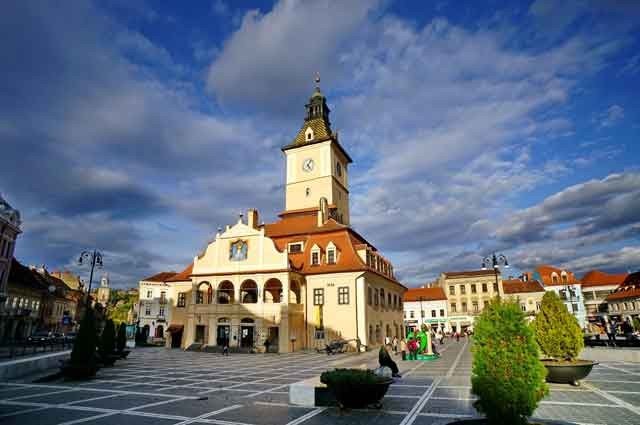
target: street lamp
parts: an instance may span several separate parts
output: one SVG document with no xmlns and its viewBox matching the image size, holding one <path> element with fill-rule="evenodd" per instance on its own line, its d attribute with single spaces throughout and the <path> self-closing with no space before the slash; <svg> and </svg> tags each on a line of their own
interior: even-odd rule
<svg viewBox="0 0 640 425">
<path fill-rule="evenodd" d="M 80 255 L 78 261 L 79 265 L 87 264 L 91 265 L 89 285 L 87 292 L 87 308 L 89 307 L 90 293 L 91 289 L 94 270 L 95 267 L 102 268 L 103 264 L 103 255 L 95 249 L 92 251 L 83 251 Z"/>
<path fill-rule="evenodd" d="M 506 255 L 493 253 L 492 256 L 485 257 L 482 262 L 481 270 L 486 270 L 492 267 L 495 273 L 496 286 L 498 286 L 498 274 L 500 270 L 500 266 L 504 266 L 504 268 L 509 268 L 509 264 Z"/>
</svg>

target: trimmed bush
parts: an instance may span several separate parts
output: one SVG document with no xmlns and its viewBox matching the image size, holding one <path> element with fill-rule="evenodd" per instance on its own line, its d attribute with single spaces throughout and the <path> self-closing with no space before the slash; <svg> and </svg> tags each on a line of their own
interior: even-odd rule
<svg viewBox="0 0 640 425">
<path fill-rule="evenodd" d="M 106 320 L 105 326 L 101 338 L 101 343 L 100 350 L 102 355 L 105 356 L 114 353 L 115 349 L 115 327 L 112 319 Z"/>
<path fill-rule="evenodd" d="M 124 322 L 119 325 L 117 336 L 117 341 L 116 345 L 118 353 L 119 352 L 123 352 L 126 346 L 126 325 Z"/>
<path fill-rule="evenodd" d="M 388 378 L 381 377 L 375 374 L 372 370 L 354 369 L 336 369 L 332 371 L 326 371 L 322 373 L 320 378 L 321 382 L 327 385 L 341 385 L 354 384 L 358 385 L 365 384 L 365 385 L 386 382 Z"/>
<path fill-rule="evenodd" d="M 97 344 L 97 339 L 94 314 L 92 309 L 88 307 L 82 320 L 72 349 L 70 360 L 70 364 L 78 366 L 93 365 L 95 364 L 95 355 Z"/>
<path fill-rule="evenodd" d="M 472 392 L 479 397 L 473 406 L 480 412 L 485 413 L 490 424 L 526 424 L 528 416 L 532 415 L 540 400 L 549 392 L 545 382 L 546 370 L 539 358 L 539 352 L 532 329 L 526 322 L 525 316 L 517 302 L 496 299 L 485 308 L 475 323 L 474 330 L 472 381 Z"/>
<path fill-rule="evenodd" d="M 577 358 L 584 347 L 584 343 L 582 331 L 576 318 L 570 313 L 565 305 L 554 291 L 548 291 L 544 295 L 542 300 L 541 307 L 533 323 L 536 340 L 543 354 L 551 359 L 572 361 Z"/>
<path fill-rule="evenodd" d="M 633 319 L 633 327 L 636 329 L 634 330 L 640 332 L 640 319 L 636 317 L 636 318 Z"/>
</svg>

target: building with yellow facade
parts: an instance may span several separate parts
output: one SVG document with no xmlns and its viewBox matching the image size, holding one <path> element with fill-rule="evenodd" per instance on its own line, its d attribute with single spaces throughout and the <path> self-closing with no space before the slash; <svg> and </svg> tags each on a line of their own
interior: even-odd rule
<svg viewBox="0 0 640 425">
<path fill-rule="evenodd" d="M 166 292 L 174 296 L 166 302 L 171 310 L 166 345 L 195 349 L 214 349 L 227 343 L 230 347 L 287 352 L 305 348 L 323 347 L 330 341 L 339 338 L 372 346 L 380 344 L 386 337 L 401 336 L 403 332 L 402 298 L 406 288 L 396 280 L 392 264 L 373 246 L 350 226 L 348 176 L 351 159 L 331 128 L 328 104 L 317 86 L 307 105 L 304 123 L 291 143 L 282 148 L 286 164 L 285 209 L 274 223 L 260 224 L 258 210 L 251 209 L 234 224 L 218 231 L 214 239 L 186 270 L 165 282 L 176 289 Z"/>
</svg>

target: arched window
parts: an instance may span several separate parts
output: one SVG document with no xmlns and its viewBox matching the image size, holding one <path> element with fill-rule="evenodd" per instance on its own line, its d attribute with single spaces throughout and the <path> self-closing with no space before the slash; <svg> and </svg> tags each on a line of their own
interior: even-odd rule
<svg viewBox="0 0 640 425">
<path fill-rule="evenodd" d="M 263 297 L 263 302 L 268 303 L 280 303 L 282 300 L 282 283 L 277 279 L 270 279 L 265 283 Z"/>
<path fill-rule="evenodd" d="M 213 304 L 213 288 L 209 282 L 201 282 L 198 286 L 196 297 L 196 304 Z"/>
<path fill-rule="evenodd" d="M 336 246 L 331 242 L 327 245 L 326 252 L 326 258 L 327 264 L 336 264 L 337 262 L 337 255 L 338 257 Z"/>
<path fill-rule="evenodd" d="M 561 279 L 562 283 L 568 283 L 568 277 L 566 272 L 564 271 L 562 271 L 561 275 Z"/>
<path fill-rule="evenodd" d="M 292 280 L 290 283 L 289 292 L 289 303 L 295 304 L 299 304 L 301 299 L 300 286 L 300 285 L 296 280 Z"/>
<path fill-rule="evenodd" d="M 552 284 L 558 284 L 558 277 L 557 273 L 553 272 L 551 275 Z"/>
<path fill-rule="evenodd" d="M 217 296 L 217 300 L 218 304 L 230 304 L 234 303 L 234 287 L 232 282 L 228 281 L 223 281 L 218 285 Z"/>
<path fill-rule="evenodd" d="M 253 303 L 257 303 L 258 297 L 258 288 L 256 283 L 252 280 L 246 280 L 241 284 L 240 291 L 240 299 L 241 303 L 246 304 Z"/>
</svg>

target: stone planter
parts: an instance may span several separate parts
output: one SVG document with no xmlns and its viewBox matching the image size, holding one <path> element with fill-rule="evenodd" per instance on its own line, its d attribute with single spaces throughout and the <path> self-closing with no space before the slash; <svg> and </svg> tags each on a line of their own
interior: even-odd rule
<svg viewBox="0 0 640 425">
<path fill-rule="evenodd" d="M 61 372 L 64 377 L 69 379 L 76 380 L 86 380 L 94 377 L 96 373 L 99 368 L 96 363 L 90 363 L 83 365 L 78 365 L 72 364 L 68 361 L 63 361 L 65 362 L 61 362 Z"/>
<path fill-rule="evenodd" d="M 581 360 L 579 359 L 572 362 L 549 360 L 542 360 L 542 362 L 546 368 L 548 373 L 546 378 L 547 382 L 555 383 L 568 384 L 579 386 L 579 381 L 588 376 L 594 366 L 598 364 L 598 362 L 589 360 Z"/>
<path fill-rule="evenodd" d="M 382 382 L 377 383 L 342 385 L 327 385 L 329 389 L 334 395 L 340 408 L 362 408 L 373 404 L 377 409 L 382 408 L 381 401 L 393 380 L 390 378 Z"/>
</svg>

